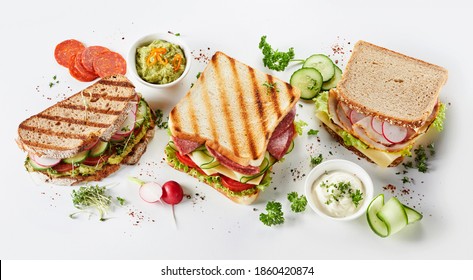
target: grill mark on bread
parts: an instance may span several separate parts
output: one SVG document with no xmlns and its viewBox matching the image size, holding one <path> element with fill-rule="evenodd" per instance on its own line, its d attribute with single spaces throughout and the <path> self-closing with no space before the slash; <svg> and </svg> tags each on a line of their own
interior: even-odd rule
<svg viewBox="0 0 473 280">
<path fill-rule="evenodd" d="M 236 89 L 237 101 L 237 106 L 239 107 L 239 111 L 243 120 L 249 119 L 249 114 L 247 108 L 244 103 L 244 96 L 242 88 L 241 83 L 234 79 L 234 85 Z M 251 154 L 253 159 L 257 159 L 257 156 L 254 135 L 254 129 L 250 126 L 249 122 L 244 121 L 243 123 L 246 135 L 248 136 L 246 140 L 249 145 Z M 235 64 L 235 60 L 230 59 L 230 67 L 234 77 L 238 77 L 237 69 Z"/>
<path fill-rule="evenodd" d="M 98 81 L 98 83 L 103 85 L 112 86 L 128 88 L 134 88 L 134 85 L 129 82 L 125 81 L 121 81 L 105 80 L 101 79 L 103 80 Z"/>
<path fill-rule="evenodd" d="M 86 110 L 90 112 L 105 114 L 112 115 L 118 115 L 122 114 L 123 111 L 113 110 L 109 108 L 105 109 L 103 109 L 92 107 L 86 107 L 83 105 L 66 104 L 62 103 L 59 103 L 55 106 L 66 109 L 83 110 L 85 111 Z"/>
<path fill-rule="evenodd" d="M 51 120 L 51 121 L 66 122 L 64 123 L 83 125 L 100 128 L 106 128 L 110 126 L 109 124 L 99 123 L 95 122 L 91 122 L 87 120 L 83 120 L 70 118 L 57 116 L 53 116 L 44 114 L 38 114 L 37 116 L 42 119 Z"/>
<path fill-rule="evenodd" d="M 84 99 L 85 97 L 88 102 L 90 97 L 92 103 L 93 102 L 94 102 L 101 98 L 106 100 L 122 102 L 128 102 L 133 99 L 133 97 L 119 96 L 107 94 L 99 94 L 95 93 L 91 94 L 87 93 L 84 93 Z"/>
<path fill-rule="evenodd" d="M 273 102 L 271 102 L 279 120 L 282 114 L 279 102 L 279 98 L 277 98 L 278 90 L 277 88 L 278 84 L 274 82 L 274 80 L 272 76 L 270 75 L 266 75 L 269 85 L 271 85 L 270 89 L 271 91 L 269 97 L 273 99 Z"/>
<path fill-rule="evenodd" d="M 224 118 L 226 127 L 230 142 L 233 147 L 237 147 L 238 145 L 235 134 L 237 130 L 232 116 L 231 115 L 231 111 L 230 106 L 232 105 L 228 103 L 229 100 L 233 100 L 228 94 L 227 89 L 223 83 L 224 79 L 219 66 L 216 62 L 214 66 L 215 68 L 215 72 L 217 84 L 217 90 L 221 95 L 222 98 L 219 98 L 221 108 L 223 111 L 224 116 L 229 116 L 226 118 Z M 240 150 L 236 150 L 235 153 L 236 156 L 240 156 Z M 239 80 L 239 76 L 235 75 L 235 80 Z"/>
<path fill-rule="evenodd" d="M 202 76 L 200 78 L 202 82 L 202 100 L 204 104 L 205 108 L 205 112 L 209 121 L 210 129 L 212 136 L 216 143 L 217 141 L 218 143 L 218 135 L 216 130 L 214 116 L 212 113 L 212 107 L 210 103 L 208 89 L 205 80 L 206 77 Z M 215 60 L 212 60 L 212 63 L 215 63 Z M 192 101 L 190 107 L 192 107 Z"/>
<path fill-rule="evenodd" d="M 294 90 L 292 86 L 288 83 L 284 83 L 284 84 L 286 88 L 285 94 L 288 96 L 289 96 L 289 103 L 291 104 L 295 101 L 296 97 L 290 93 Z"/>
<path fill-rule="evenodd" d="M 66 151 L 72 148 L 69 147 L 65 147 L 57 146 L 53 144 L 47 144 L 35 142 L 26 139 L 22 139 L 22 142 L 29 146 L 44 149 L 50 149 L 60 151 Z"/>
<path fill-rule="evenodd" d="M 255 72 L 253 68 L 248 67 L 251 83 L 253 88 L 252 92 L 255 99 L 255 103 L 256 103 L 258 109 L 257 110 L 259 118 L 259 120 L 263 127 L 263 132 L 265 133 L 265 137 L 268 138 L 267 125 L 267 124 L 264 107 L 263 106 L 263 102 L 261 99 L 261 95 L 259 91 L 259 87 L 257 78 Z"/>
<path fill-rule="evenodd" d="M 61 131 L 54 131 L 50 129 L 48 129 L 37 127 L 30 126 L 26 124 L 22 123 L 21 125 L 20 123 L 20 128 L 27 131 L 31 131 L 47 135 L 55 136 L 60 137 L 65 140 L 70 139 L 77 139 L 84 140 L 90 138 L 86 135 L 84 135 L 76 133 L 65 132 Z"/>
</svg>

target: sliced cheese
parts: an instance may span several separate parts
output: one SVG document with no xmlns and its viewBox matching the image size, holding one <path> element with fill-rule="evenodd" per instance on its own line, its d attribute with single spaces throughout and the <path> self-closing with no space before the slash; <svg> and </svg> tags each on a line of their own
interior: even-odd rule
<svg viewBox="0 0 473 280">
<path fill-rule="evenodd" d="M 202 168 L 202 171 L 206 173 L 206 175 L 212 175 L 218 173 L 222 174 L 236 181 L 240 181 L 243 177 L 247 177 L 249 175 L 242 174 L 226 167 L 217 162 L 213 157 L 209 156 L 202 151 L 197 151 L 197 150 L 187 155 L 192 159 L 194 163 L 201 167 L 203 166 L 211 168 Z M 264 177 L 264 174 L 251 180 L 245 183 L 250 184 L 258 185 Z"/>
<path fill-rule="evenodd" d="M 402 156 L 402 152 L 396 152 L 392 153 L 369 148 L 365 149 L 356 147 L 355 148 L 365 155 L 375 163 L 382 167 L 387 167 L 395 160 L 399 157 Z M 342 137 L 340 133 L 342 129 L 331 122 L 328 115 L 324 112 L 320 111 L 316 113 L 316 117 L 319 119 L 327 126 L 335 132 L 341 137 Z"/>
</svg>

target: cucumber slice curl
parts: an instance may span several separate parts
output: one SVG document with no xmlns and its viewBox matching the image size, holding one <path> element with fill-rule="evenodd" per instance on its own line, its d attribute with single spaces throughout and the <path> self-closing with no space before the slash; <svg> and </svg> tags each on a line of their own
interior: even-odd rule
<svg viewBox="0 0 473 280">
<path fill-rule="evenodd" d="M 366 214 L 368 223 L 371 229 L 380 237 L 387 237 L 400 231 L 408 225 L 416 222 L 422 219 L 423 215 L 417 211 L 401 203 L 396 197 L 392 197 L 384 204 L 384 194 L 380 194 L 374 198 L 368 206 Z"/>
</svg>

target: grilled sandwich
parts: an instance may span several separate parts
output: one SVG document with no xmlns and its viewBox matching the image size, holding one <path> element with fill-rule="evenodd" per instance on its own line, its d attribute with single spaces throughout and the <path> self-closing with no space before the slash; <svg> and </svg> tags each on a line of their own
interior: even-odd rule
<svg viewBox="0 0 473 280">
<path fill-rule="evenodd" d="M 342 78 L 336 88 L 322 94 L 316 98 L 317 117 L 322 121 L 330 133 L 341 143 L 359 155 L 365 157 L 383 167 L 399 165 L 421 136 L 425 134 L 430 127 L 442 128 L 442 124 L 445 113 L 445 105 L 439 101 L 440 90 L 447 80 L 448 74 L 447 70 L 439 66 L 422 61 L 364 41 L 358 41 L 355 46 Z"/>
<path fill-rule="evenodd" d="M 296 112 L 295 105 L 300 97 L 300 91 L 275 77 L 263 73 L 228 56 L 221 52 L 217 52 L 188 93 L 177 104 L 170 113 L 169 124 L 171 139 L 166 148 L 167 161 L 172 167 L 189 174 L 210 185 L 237 203 L 250 204 L 256 199 L 260 191 L 270 184 L 270 167 L 282 158 L 291 148 L 295 134 L 294 120 Z"/>
<path fill-rule="evenodd" d="M 114 75 L 100 80 L 94 84 L 64 100 L 25 120 L 19 125 L 17 142 L 20 148 L 29 153 L 24 165 L 28 171 L 37 174 L 45 181 L 60 185 L 73 185 L 89 181 L 98 181 L 119 169 L 121 163 L 135 164 L 144 152 L 148 143 L 154 135 L 154 120 L 153 114 L 145 100 L 137 94 L 133 85 L 124 75 Z"/>
</svg>

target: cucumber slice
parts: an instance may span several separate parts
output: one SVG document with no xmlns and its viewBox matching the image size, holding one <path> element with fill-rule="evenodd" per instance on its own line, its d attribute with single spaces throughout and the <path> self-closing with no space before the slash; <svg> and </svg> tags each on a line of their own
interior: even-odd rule
<svg viewBox="0 0 473 280">
<path fill-rule="evenodd" d="M 209 169 L 214 168 L 220 165 L 220 163 L 212 156 L 208 154 L 206 150 L 204 151 L 199 151 L 201 150 L 192 152 L 192 156 L 194 157 L 195 161 L 196 162 L 200 163 L 199 166 L 202 169 Z"/>
<path fill-rule="evenodd" d="M 334 64 L 335 70 L 333 77 L 328 81 L 323 83 L 322 88 L 322 90 L 328 90 L 336 87 L 339 81 L 341 80 L 342 76 L 342 72 L 340 68 Z"/>
<path fill-rule="evenodd" d="M 380 194 L 373 199 L 369 205 L 367 209 L 367 217 L 368 223 L 372 230 L 378 235 L 382 237 L 387 237 L 389 232 L 388 233 L 388 228 L 385 222 L 378 218 L 377 213 L 383 208 L 384 204 L 384 194 Z"/>
<path fill-rule="evenodd" d="M 286 154 L 289 154 L 294 148 L 294 141 L 292 141 L 287 151 L 286 150 Z"/>
<path fill-rule="evenodd" d="M 76 155 L 72 157 L 68 158 L 62 160 L 63 162 L 72 164 L 75 163 L 79 163 L 85 160 L 87 157 L 89 153 L 88 149 L 87 151 L 85 151 L 81 152 Z"/>
<path fill-rule="evenodd" d="M 28 158 L 29 165 L 30 164 L 33 168 L 34 170 L 43 171 L 48 169 L 50 167 L 45 167 L 37 164 L 32 160 Z"/>
<path fill-rule="evenodd" d="M 99 141 L 90 151 L 90 156 L 93 157 L 97 157 L 103 154 L 107 149 L 109 145 L 109 142 Z"/>
<path fill-rule="evenodd" d="M 321 74 L 323 78 L 323 82 L 327 82 L 328 81 L 334 76 L 335 72 L 335 68 L 333 63 L 332 60 L 325 55 L 321 54 L 315 54 L 306 59 L 302 67 L 305 68 L 314 68 L 318 70 Z"/>
<path fill-rule="evenodd" d="M 140 127 L 143 123 L 147 115 L 147 106 L 146 102 L 142 99 L 140 99 L 140 101 L 138 105 L 138 109 L 136 114 L 135 127 Z"/>
<path fill-rule="evenodd" d="M 403 206 L 396 197 L 391 197 L 388 201 L 379 211 L 377 214 L 378 218 L 382 220 L 387 226 L 388 236 L 396 233 L 405 227 L 408 223 L 408 218 Z"/>
<path fill-rule="evenodd" d="M 403 205 L 405 211 L 407 216 L 408 222 L 408 224 L 410 224 L 420 220 L 423 218 L 423 215 L 417 211 L 405 205 Z"/>
<path fill-rule="evenodd" d="M 174 142 L 173 141 L 169 141 L 168 143 L 169 147 L 175 151 L 177 151 L 177 147 L 176 147 Z"/>
<path fill-rule="evenodd" d="M 320 91 L 323 83 L 323 79 L 321 73 L 317 69 L 313 68 L 301 68 L 293 73 L 290 79 L 290 84 L 295 87 L 299 88 L 301 91 L 301 98 L 306 100 L 310 100 L 314 98 Z"/>
</svg>

